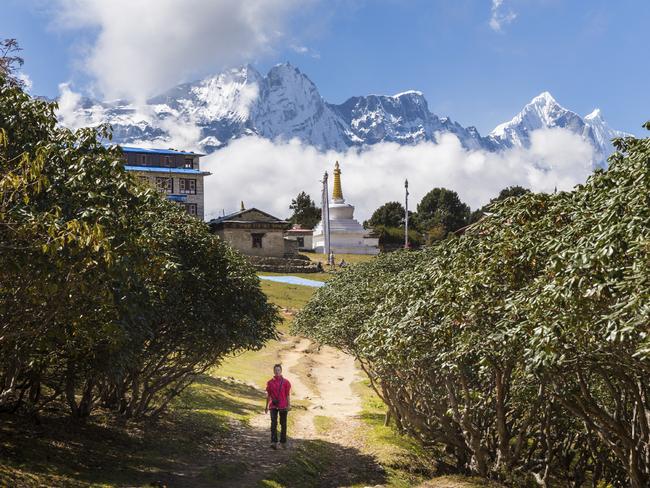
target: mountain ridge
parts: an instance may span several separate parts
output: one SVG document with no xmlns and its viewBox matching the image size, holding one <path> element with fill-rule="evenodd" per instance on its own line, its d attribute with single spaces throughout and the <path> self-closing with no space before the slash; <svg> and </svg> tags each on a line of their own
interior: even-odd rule
<svg viewBox="0 0 650 488">
<path fill-rule="evenodd" d="M 226 146 L 231 141 L 247 135 L 254 135 L 273 140 L 288 140 L 296 138 L 321 150 L 343 150 L 386 142 L 408 145 L 426 141 L 437 142 L 441 134 L 450 133 L 455 135 L 466 149 L 496 151 L 517 147 L 529 147 L 531 133 L 536 130 L 558 128 L 566 129 L 584 138 L 594 147 L 594 166 L 602 165 L 613 149 L 609 139 L 627 134 L 610 128 L 598 108 L 585 117 L 562 107 L 547 90 L 536 96 L 512 119 L 501 124 L 484 136 L 473 126 L 464 127 L 448 117 L 441 117 L 430 110 L 425 95 L 419 90 L 408 90 L 392 95 L 375 95 L 354 96 L 339 104 L 332 104 L 323 99 L 314 83 L 297 68 L 288 63 L 273 66 L 265 76 L 249 65 L 224 71 L 193 82 L 180 84 L 161 94 L 148 100 L 146 107 L 136 107 L 124 101 L 98 102 L 83 97 L 75 109 L 75 120 L 111 123 L 114 131 L 113 141 L 121 144 L 164 143 L 170 140 L 170 130 L 184 124 L 199 131 L 198 142 L 204 151 L 211 152 Z"/>
</svg>

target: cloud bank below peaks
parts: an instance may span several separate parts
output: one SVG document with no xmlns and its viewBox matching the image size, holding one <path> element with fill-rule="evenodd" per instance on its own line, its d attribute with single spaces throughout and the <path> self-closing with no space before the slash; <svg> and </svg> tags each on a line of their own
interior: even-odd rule
<svg viewBox="0 0 650 488">
<path fill-rule="evenodd" d="M 408 178 L 412 209 L 428 191 L 435 187 L 444 187 L 457 191 L 462 199 L 474 209 L 483 205 L 507 186 L 520 185 L 535 191 L 569 190 L 586 179 L 591 172 L 592 148 L 585 140 L 565 129 L 542 129 L 531 133 L 531 146 L 526 149 L 517 148 L 499 152 L 464 149 L 457 137 L 451 134 L 442 134 L 437 143 L 425 142 L 404 147 L 394 143 L 382 143 L 360 149 L 352 148 L 344 152 L 322 152 L 297 140 L 282 142 L 251 136 L 240 139 L 202 159 L 203 168 L 214 173 L 205 179 L 206 220 L 238 209 L 240 200 L 248 207 L 257 207 L 280 217 L 288 217 L 290 201 L 301 191 L 307 191 L 320 206 L 320 181 L 325 170 L 331 174 L 335 160 L 341 162 L 343 191 L 347 202 L 356 206 L 355 217 L 361 221 L 368 218 L 377 207 L 391 200 L 403 201 L 404 179 Z"/>
</svg>

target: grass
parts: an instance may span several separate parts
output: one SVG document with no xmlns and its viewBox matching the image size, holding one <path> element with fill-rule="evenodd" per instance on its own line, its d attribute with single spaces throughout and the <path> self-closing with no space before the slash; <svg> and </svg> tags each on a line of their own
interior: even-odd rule
<svg viewBox="0 0 650 488">
<path fill-rule="evenodd" d="M 365 262 L 373 260 L 377 256 L 371 255 L 349 254 L 335 254 L 335 259 L 337 266 L 342 259 L 349 264 L 355 264 L 361 262 Z M 327 257 L 325 254 L 317 253 L 304 253 L 305 256 L 309 257 L 311 261 L 317 262 L 321 262 L 324 266 L 327 262 Z"/>
<path fill-rule="evenodd" d="M 37 424 L 33 420 L 10 415 L 0 415 L 0 486 L 30 487 L 53 486 L 66 488 L 127 486 L 149 486 L 162 476 L 176 482 L 174 474 L 203 461 L 207 464 L 214 436 L 227 438 L 231 421 L 237 420 L 245 422 L 259 411 L 262 395 L 255 388 L 233 381 L 226 381 L 206 375 L 201 377 L 176 400 L 169 414 L 156 422 L 126 422 L 100 412 L 84 422 L 76 422 L 65 415 L 52 413 L 42 416 L 42 424 Z M 227 474 L 224 470 L 217 479 L 226 479 Z"/>
<path fill-rule="evenodd" d="M 261 287 L 271 302 L 286 310 L 296 311 L 304 307 L 317 288 L 301 285 L 295 285 L 270 281 L 266 280 L 261 280 Z"/>
</svg>

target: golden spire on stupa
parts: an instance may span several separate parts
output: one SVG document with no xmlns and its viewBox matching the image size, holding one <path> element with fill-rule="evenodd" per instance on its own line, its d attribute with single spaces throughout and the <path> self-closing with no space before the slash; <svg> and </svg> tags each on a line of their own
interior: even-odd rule
<svg viewBox="0 0 650 488">
<path fill-rule="evenodd" d="M 341 182 L 341 171 L 337 160 L 335 164 L 334 174 L 333 199 L 336 200 L 343 200 L 343 196 Z"/>
</svg>

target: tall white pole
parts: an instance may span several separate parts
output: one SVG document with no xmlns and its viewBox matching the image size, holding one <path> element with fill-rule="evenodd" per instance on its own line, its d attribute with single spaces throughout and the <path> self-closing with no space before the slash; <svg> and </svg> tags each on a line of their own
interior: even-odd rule
<svg viewBox="0 0 650 488">
<path fill-rule="evenodd" d="M 408 181 L 409 180 L 405 179 L 405 245 L 405 249 L 409 248 L 408 226 L 408 198 L 409 194 L 408 189 Z"/>
<path fill-rule="evenodd" d="M 330 250 L 330 229 L 329 208 L 328 185 L 328 174 L 329 173 L 325 172 L 323 178 L 322 203 L 322 223 L 324 239 L 324 246 L 323 251 L 325 255 L 329 258 Z"/>
</svg>

